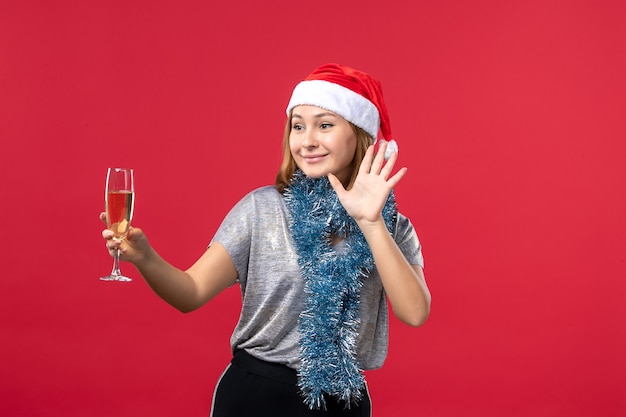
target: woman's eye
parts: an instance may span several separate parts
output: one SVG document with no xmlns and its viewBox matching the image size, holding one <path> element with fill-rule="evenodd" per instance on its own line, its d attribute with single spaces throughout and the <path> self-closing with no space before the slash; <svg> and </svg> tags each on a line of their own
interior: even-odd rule
<svg viewBox="0 0 626 417">
<path fill-rule="evenodd" d="M 326 129 L 331 127 L 334 126 L 330 123 L 322 123 L 321 126 L 322 129 Z"/>
<path fill-rule="evenodd" d="M 292 127 L 292 130 L 301 130 L 303 129 L 302 125 L 298 124 L 294 124 Z"/>
</svg>

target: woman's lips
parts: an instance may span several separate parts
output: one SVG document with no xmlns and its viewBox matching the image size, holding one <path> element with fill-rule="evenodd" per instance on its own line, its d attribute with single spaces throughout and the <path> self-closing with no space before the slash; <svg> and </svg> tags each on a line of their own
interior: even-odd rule
<svg viewBox="0 0 626 417">
<path fill-rule="evenodd" d="M 308 163 L 315 163 L 320 161 L 324 159 L 327 155 L 325 154 L 323 155 L 309 155 L 303 156 L 303 159 Z"/>
</svg>

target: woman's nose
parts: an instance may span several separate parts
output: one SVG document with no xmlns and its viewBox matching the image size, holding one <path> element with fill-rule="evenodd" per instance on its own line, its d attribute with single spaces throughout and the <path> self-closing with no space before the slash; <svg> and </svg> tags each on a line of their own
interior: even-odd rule
<svg viewBox="0 0 626 417">
<path fill-rule="evenodd" d="M 317 139 L 314 131 L 310 130 L 307 130 L 304 134 L 303 138 L 302 145 L 305 148 L 311 148 L 316 146 L 317 144 Z"/>
</svg>

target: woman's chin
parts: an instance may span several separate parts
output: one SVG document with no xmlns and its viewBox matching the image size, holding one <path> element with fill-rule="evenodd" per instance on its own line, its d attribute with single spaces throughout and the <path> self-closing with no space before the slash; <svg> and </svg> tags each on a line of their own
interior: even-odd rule
<svg viewBox="0 0 626 417">
<path fill-rule="evenodd" d="M 305 173 L 305 175 L 309 178 L 314 179 L 318 179 L 323 177 L 327 175 L 325 174 L 319 174 L 309 173 Z"/>
<path fill-rule="evenodd" d="M 327 175 L 329 173 L 325 171 L 315 170 L 302 170 L 307 177 L 314 179 L 318 179 L 323 177 Z"/>
</svg>

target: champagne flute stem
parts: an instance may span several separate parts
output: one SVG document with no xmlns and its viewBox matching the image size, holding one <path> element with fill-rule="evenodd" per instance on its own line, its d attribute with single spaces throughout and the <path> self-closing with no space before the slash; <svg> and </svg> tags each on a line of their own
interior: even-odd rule
<svg viewBox="0 0 626 417">
<path fill-rule="evenodd" d="M 113 258 L 113 266 L 111 274 L 112 276 L 117 277 L 121 275 L 120 266 L 120 250 L 118 247 L 115 252 Z"/>
<path fill-rule="evenodd" d="M 126 276 L 122 275 L 120 268 L 120 249 L 118 248 L 113 254 L 113 266 L 112 271 L 110 275 L 105 277 L 99 278 L 104 281 L 118 281 L 129 282 L 133 280 Z"/>
</svg>

